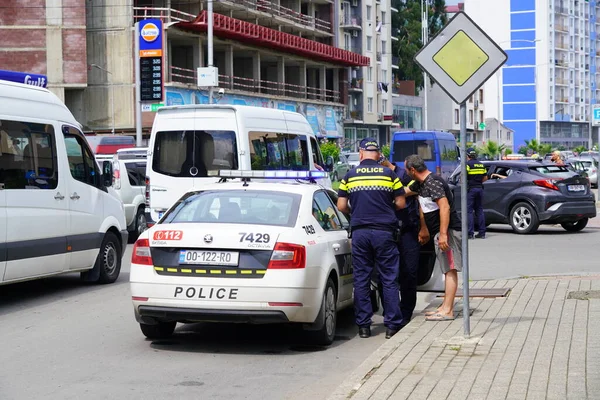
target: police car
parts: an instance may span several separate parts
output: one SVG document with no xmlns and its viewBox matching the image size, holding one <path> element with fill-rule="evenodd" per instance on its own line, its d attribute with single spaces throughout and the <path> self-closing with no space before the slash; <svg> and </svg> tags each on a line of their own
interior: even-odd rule
<svg viewBox="0 0 600 400">
<path fill-rule="evenodd" d="M 328 173 L 319 171 L 218 171 L 219 181 L 188 192 L 166 212 L 155 226 L 141 234 L 134 246 L 131 265 L 130 281 L 135 316 L 145 336 L 152 339 L 169 337 L 178 323 L 205 321 L 256 323 L 300 323 L 315 342 L 327 345 L 333 341 L 336 328 L 336 312 L 353 304 L 351 246 L 347 231 L 349 223 L 346 217 L 336 209 L 336 194 L 316 183 Z M 275 183 L 265 181 L 281 179 Z"/>
</svg>

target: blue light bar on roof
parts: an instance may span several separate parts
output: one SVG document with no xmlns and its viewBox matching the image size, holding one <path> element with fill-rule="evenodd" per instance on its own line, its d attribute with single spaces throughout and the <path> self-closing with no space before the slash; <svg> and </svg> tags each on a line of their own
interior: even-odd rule
<svg viewBox="0 0 600 400">
<path fill-rule="evenodd" d="M 328 177 L 327 172 L 321 171 L 302 171 L 280 170 L 257 171 L 247 170 L 219 170 L 217 171 L 209 171 L 208 175 L 223 178 L 228 178 L 232 179 L 237 178 L 243 179 L 241 178 L 270 179 L 322 179 Z"/>
</svg>

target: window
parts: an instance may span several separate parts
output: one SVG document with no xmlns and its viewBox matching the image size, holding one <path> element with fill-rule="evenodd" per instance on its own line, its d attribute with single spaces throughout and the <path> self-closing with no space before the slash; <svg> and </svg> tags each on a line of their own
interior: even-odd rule
<svg viewBox="0 0 600 400">
<path fill-rule="evenodd" d="M 367 21 L 371 21 L 372 17 L 372 7 L 369 5 L 367 5 L 366 10 L 366 19 Z"/>
<path fill-rule="evenodd" d="M 163 131 L 157 133 L 152 161 L 152 169 L 158 173 L 175 177 L 207 177 L 210 170 L 225 169 L 238 169 L 237 146 L 234 131 L 207 131 L 201 130 L 191 131 Z"/>
<path fill-rule="evenodd" d="M 460 123 L 459 112 L 459 111 L 460 110 L 456 109 L 454 111 L 454 115 L 455 119 L 454 117 L 455 122 L 453 123 L 458 124 Z"/>
<path fill-rule="evenodd" d="M 459 154 L 457 145 L 455 141 L 449 140 L 439 140 L 438 143 L 440 148 L 441 156 L 442 161 L 456 161 L 458 158 L 458 154 Z"/>
<path fill-rule="evenodd" d="M 367 51 L 372 51 L 372 36 L 367 36 Z"/>
<path fill-rule="evenodd" d="M 484 103 L 484 91 L 485 90 L 481 89 L 479 91 L 479 103 L 482 104 Z"/>
<path fill-rule="evenodd" d="M 488 140 L 490 139 L 490 131 L 491 130 L 487 129 L 485 131 L 485 139 Z"/>
<path fill-rule="evenodd" d="M 249 137 L 251 164 L 252 170 L 309 170 L 309 163 L 307 141 L 305 136 L 290 134 L 255 132 L 250 132 Z"/>
<path fill-rule="evenodd" d="M 189 193 L 176 203 L 172 211 L 168 212 L 163 223 L 208 223 L 213 222 L 238 224 L 284 226 L 290 227 L 295 225 L 298 213 L 298 209 L 301 199 L 301 195 L 271 191 L 255 191 L 251 190 L 211 191 L 195 192 Z"/>
<path fill-rule="evenodd" d="M 368 96 L 367 103 L 368 112 L 372 113 L 373 111 L 373 98 Z"/>
<path fill-rule="evenodd" d="M 387 82 L 387 71 L 386 69 L 382 69 L 381 72 L 381 78 L 380 80 L 384 82 Z"/>
<path fill-rule="evenodd" d="M 548 166 L 530 167 L 530 170 L 535 171 L 541 174 L 552 177 L 559 178 L 565 178 L 572 177 L 573 173 L 565 166 L 553 165 L 555 166 L 550 166 L 546 165 Z"/>
<path fill-rule="evenodd" d="M 65 138 L 65 142 L 70 171 L 73 178 L 83 183 L 93 186 L 98 186 L 100 175 L 96 161 L 90 150 L 84 137 L 78 130 L 72 127 L 65 126 L 63 129 Z"/>
<path fill-rule="evenodd" d="M 387 51 L 387 42 L 384 40 L 382 40 L 381 43 L 381 51 L 384 55 L 385 54 L 387 53 L 386 49 Z"/>
<path fill-rule="evenodd" d="M 343 229 L 336 210 L 328 195 L 324 192 L 320 191 L 320 192 L 315 193 L 313 201 L 312 210 L 313 215 L 323 229 L 327 231 Z"/>
<path fill-rule="evenodd" d="M 394 142 L 394 162 L 403 162 L 410 155 L 417 154 L 426 161 L 434 161 L 434 140 L 399 140 Z"/>
<path fill-rule="evenodd" d="M 384 24 L 385 24 L 386 20 L 386 13 L 382 11 L 381 14 L 381 23 Z"/>
<path fill-rule="evenodd" d="M 469 124 L 472 125 L 473 125 L 474 121 L 474 114 L 473 110 L 469 110 Z"/>
<path fill-rule="evenodd" d="M 387 114 L 387 101 L 386 99 L 382 99 L 382 112 L 383 114 Z"/>
<path fill-rule="evenodd" d="M 320 147 L 314 137 L 311 137 L 310 140 L 311 144 L 311 148 L 313 160 L 313 163 L 321 166 L 324 167 L 324 163 L 322 155 L 320 151 Z"/>
<path fill-rule="evenodd" d="M 129 180 L 131 186 L 145 186 L 146 166 L 146 162 L 126 162 L 125 165 L 127 172 Z"/>
<path fill-rule="evenodd" d="M 0 187 L 7 189 L 55 189 L 58 185 L 58 178 L 55 137 L 53 125 L 7 120 L 0 120 Z"/>
<path fill-rule="evenodd" d="M 367 80 L 368 82 L 372 82 L 373 68 L 374 67 L 368 67 L 367 70 Z"/>
<path fill-rule="evenodd" d="M 469 102 L 472 103 L 473 103 L 473 97 L 472 95 L 469 99 Z"/>
<path fill-rule="evenodd" d="M 484 122 L 484 115 L 483 111 L 480 110 L 479 113 L 479 122 Z"/>
</svg>

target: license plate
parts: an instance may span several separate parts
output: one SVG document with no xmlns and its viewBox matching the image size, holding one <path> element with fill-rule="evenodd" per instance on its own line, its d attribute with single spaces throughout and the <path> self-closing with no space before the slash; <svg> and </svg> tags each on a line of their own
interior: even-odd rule
<svg viewBox="0 0 600 400">
<path fill-rule="evenodd" d="M 239 252 L 215 251 L 182 250 L 180 251 L 179 262 L 181 264 L 211 265 L 233 266 L 237 266 L 239 261 Z"/>
<path fill-rule="evenodd" d="M 568 191 L 575 192 L 583 191 L 585 190 L 585 186 L 583 185 L 568 185 Z"/>
</svg>

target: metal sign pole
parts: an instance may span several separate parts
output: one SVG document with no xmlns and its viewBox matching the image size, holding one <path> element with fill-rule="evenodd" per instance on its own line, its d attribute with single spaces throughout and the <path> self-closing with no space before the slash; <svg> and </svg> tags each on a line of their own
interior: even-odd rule
<svg viewBox="0 0 600 400">
<path fill-rule="evenodd" d="M 460 136 L 461 158 L 461 214 L 462 248 L 462 265 L 463 287 L 463 307 L 464 337 L 470 337 L 470 320 L 469 297 L 469 274 L 468 239 L 468 221 L 467 198 L 466 145 L 466 127 L 467 109 L 466 102 L 460 103 Z"/>
<path fill-rule="evenodd" d="M 142 124 L 141 101 L 141 86 L 140 77 L 141 73 L 140 68 L 140 23 L 136 21 L 135 26 L 135 113 L 136 135 L 136 147 L 142 147 Z"/>
<path fill-rule="evenodd" d="M 208 20 L 207 29 L 208 43 L 207 47 L 208 55 L 208 67 L 213 67 L 213 54 L 214 50 L 213 45 L 213 15 L 214 17 L 213 10 L 213 0 L 208 0 L 207 15 Z M 213 104 L 213 86 L 209 86 L 209 104 Z"/>
</svg>

